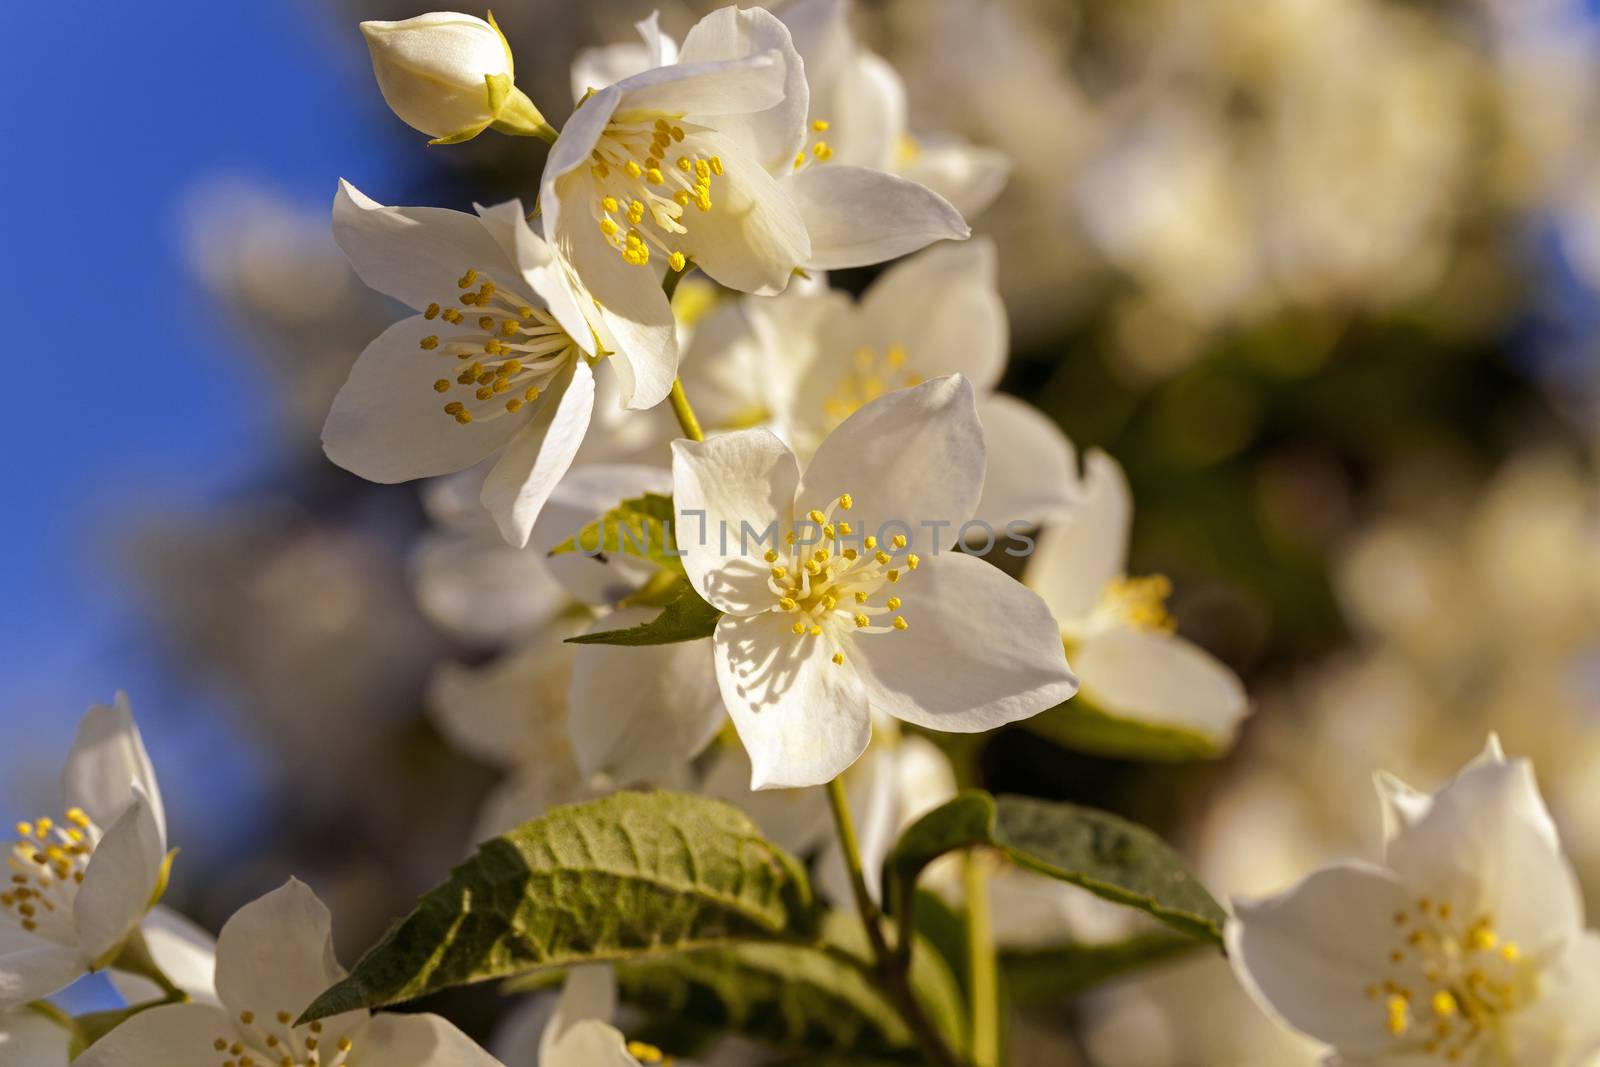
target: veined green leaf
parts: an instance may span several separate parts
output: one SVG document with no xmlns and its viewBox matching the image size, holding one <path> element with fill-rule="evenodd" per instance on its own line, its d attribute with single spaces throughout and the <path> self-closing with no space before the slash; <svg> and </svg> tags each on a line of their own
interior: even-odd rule
<svg viewBox="0 0 1600 1067">
<path fill-rule="evenodd" d="M 1218 758 L 1228 751 L 1228 745 L 1209 735 L 1176 726 L 1151 723 L 1112 715 L 1081 692 L 1070 700 L 1018 724 L 1031 732 L 1066 748 L 1092 755 L 1112 758 L 1158 762 L 1181 762 Z"/>
<path fill-rule="evenodd" d="M 1105 944 L 1070 944 L 1046 948 L 1003 952 L 999 961 L 1014 1003 L 1042 1005 L 1059 1002 L 1082 994 L 1111 979 L 1176 958 L 1198 948 L 1201 943 L 1191 938 L 1166 932 L 1152 932 Z"/>
<path fill-rule="evenodd" d="M 920 819 L 906 830 L 884 864 L 886 899 L 899 909 L 923 868 L 946 852 L 969 847 L 996 847 L 1020 866 L 1078 886 L 1108 900 L 1142 910 L 1185 934 L 1220 944 L 1225 914 L 1174 850 L 1149 830 L 1110 814 L 1069 804 L 1015 796 L 993 797 L 981 790 L 968 790 Z"/>
<path fill-rule="evenodd" d="M 711 637 L 722 613 L 700 597 L 692 588 L 685 584 L 676 597 L 666 604 L 659 615 L 647 622 L 631 627 L 585 634 L 566 639 L 569 643 L 638 646 L 668 644 Z"/>
<path fill-rule="evenodd" d="M 649 560 L 664 568 L 682 574 L 683 568 L 672 533 L 672 523 L 675 519 L 672 498 L 654 493 L 646 493 L 641 496 L 624 500 L 596 520 L 583 527 L 577 535 L 562 542 L 549 551 L 551 556 L 578 551 L 591 555 L 622 553 Z"/>
<path fill-rule="evenodd" d="M 366 953 L 349 977 L 320 996 L 305 1013 L 303 1021 L 412 999 L 444 988 L 584 962 L 625 960 L 746 940 L 782 940 L 812 937 L 817 918 L 806 872 L 794 858 L 764 838 L 745 814 L 728 804 L 706 798 L 662 792 L 630 792 L 559 808 L 485 844 Z"/>
</svg>

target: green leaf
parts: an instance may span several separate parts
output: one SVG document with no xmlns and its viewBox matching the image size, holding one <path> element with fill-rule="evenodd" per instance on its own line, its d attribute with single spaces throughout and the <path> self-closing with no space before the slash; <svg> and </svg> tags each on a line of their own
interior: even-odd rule
<svg viewBox="0 0 1600 1067">
<path fill-rule="evenodd" d="M 815 928 L 816 914 L 808 879 L 798 861 L 765 839 L 747 816 L 729 804 L 705 798 L 662 792 L 629 792 L 560 808 L 486 843 L 364 955 L 349 977 L 321 995 L 304 1014 L 302 1022 L 348 1011 L 392 1004 L 453 986 L 590 961 L 618 961 L 739 941 L 808 938 Z"/>
<path fill-rule="evenodd" d="M 1157 762 L 1180 762 L 1220 758 L 1232 747 L 1215 737 L 1181 727 L 1144 722 L 1111 714 L 1080 692 L 1077 696 L 1047 711 L 1026 720 L 1021 724 L 1027 730 L 1071 750 L 1102 757 Z"/>
<path fill-rule="evenodd" d="M 550 550 L 550 556 L 579 551 L 602 558 L 606 554 L 621 553 L 652 561 L 661 567 L 681 575 L 684 571 L 681 558 L 677 554 L 671 527 L 675 517 L 672 498 L 654 493 L 646 493 L 639 497 L 624 500 L 597 519 L 583 527 L 577 535 L 562 542 Z"/>
<path fill-rule="evenodd" d="M 656 645 L 696 640 L 712 636 L 722 613 L 701 598 L 692 588 L 685 585 L 681 592 L 663 608 L 661 614 L 649 621 L 632 627 L 591 633 L 568 638 L 568 643 L 634 646 Z"/>
<path fill-rule="evenodd" d="M 870 959 L 858 917 L 837 911 L 826 916 L 821 940 L 814 943 L 743 942 L 616 964 L 621 999 L 655 1015 L 756 1039 L 788 1049 L 805 1049 L 809 1055 L 852 1053 L 914 1063 L 920 1058 L 913 1036 L 891 1000 Z M 919 944 L 920 959 L 912 976 L 913 988 L 944 1027 L 949 1041 L 958 1041 L 963 1005 L 951 975 L 936 953 Z M 548 987 L 560 979 L 541 972 L 507 983 L 507 992 L 524 992 Z"/>
<path fill-rule="evenodd" d="M 1000 963 L 1012 999 L 1017 1004 L 1044 1005 L 1059 1002 L 1080 995 L 1113 978 L 1170 960 L 1195 950 L 1200 943 L 1191 938 L 1164 932 L 1152 932 L 1105 944 L 1077 944 L 1002 953 Z"/>
<path fill-rule="evenodd" d="M 897 911 L 902 910 L 922 869 L 948 851 L 977 846 L 995 847 L 1024 868 L 1079 886 L 1103 898 L 1141 910 L 1185 934 L 1220 944 L 1225 914 L 1176 853 L 1151 831 L 1115 816 L 1074 805 L 1016 796 L 993 797 L 981 790 L 968 790 L 920 819 L 905 831 L 884 866 L 886 898 Z"/>
</svg>

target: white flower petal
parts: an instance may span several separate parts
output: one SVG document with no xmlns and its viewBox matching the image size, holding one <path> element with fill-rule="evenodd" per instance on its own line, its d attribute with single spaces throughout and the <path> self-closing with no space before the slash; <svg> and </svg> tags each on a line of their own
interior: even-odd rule
<svg viewBox="0 0 1600 1067">
<path fill-rule="evenodd" d="M 574 103 L 580 102 L 592 91 L 598 91 L 655 66 L 647 46 L 636 42 L 628 42 L 581 49 L 572 63 L 570 82 Z"/>
<path fill-rule="evenodd" d="M 1013 167 L 1012 159 L 1000 150 L 971 145 L 952 138 L 917 138 L 915 152 L 910 160 L 894 168 L 897 173 L 930 189 L 942 196 L 967 218 L 975 217 L 993 203 L 1005 187 Z"/>
<path fill-rule="evenodd" d="M 498 1062 L 451 1023 L 436 1015 L 422 1013 L 412 1014 L 382 1013 L 376 1015 L 352 1037 L 351 1063 L 358 1066 L 368 1064 L 384 1067 L 499 1067 Z"/>
<path fill-rule="evenodd" d="M 827 509 L 844 493 L 851 493 L 855 505 L 848 517 L 856 536 L 874 535 L 886 544 L 898 532 L 907 537 L 907 551 L 925 555 L 953 544 L 961 526 L 973 513 L 980 498 L 986 455 L 971 384 L 957 374 L 891 393 L 867 404 L 841 423 L 818 448 L 803 476 L 794 515 Z"/>
<path fill-rule="evenodd" d="M 456 369 L 437 352 L 420 348 L 421 339 L 437 332 L 436 324 L 416 315 L 393 324 L 365 348 L 335 399 L 321 435 L 325 452 L 334 463 L 372 482 L 394 483 L 462 471 L 500 448 L 523 427 L 529 415 L 478 419 L 464 426 L 443 411 L 445 399 L 433 389 L 434 383 Z"/>
<path fill-rule="evenodd" d="M 1365 990 L 1394 972 L 1389 958 L 1395 939 L 1392 915 L 1412 903 L 1406 890 L 1388 871 L 1354 864 L 1321 869 L 1281 895 L 1255 902 L 1235 901 L 1235 915 L 1226 930 L 1230 960 L 1240 981 L 1266 1013 L 1300 1031 L 1349 1053 L 1360 1054 L 1387 1048 L 1391 1041 L 1384 1025 L 1383 1004 L 1370 1001 Z"/>
<path fill-rule="evenodd" d="M 718 131 L 740 147 L 751 160 L 768 170 L 789 166 L 806 139 L 806 121 L 810 98 L 805 67 L 793 44 L 787 27 L 762 7 L 743 9 L 730 5 L 707 14 L 685 35 L 677 62 L 684 64 L 697 64 L 740 59 L 772 52 L 783 56 L 784 77 L 783 98 L 772 106 L 745 114 L 725 114 L 715 123 Z"/>
<path fill-rule="evenodd" d="M 346 976 L 336 959 L 332 941 L 330 912 L 307 885 L 291 878 L 285 885 L 242 907 L 226 922 L 218 938 L 216 984 L 220 1000 L 231 1012 L 249 1011 L 266 1018 L 283 1011 L 296 1018 L 318 996 Z M 350 1013 L 324 1020 L 325 1029 L 337 1032 L 349 1031 L 363 1013 Z"/>
<path fill-rule="evenodd" d="M 790 31 L 792 44 L 802 59 L 806 76 L 814 100 L 831 100 L 835 80 L 855 49 L 854 40 L 849 24 L 845 0 L 788 0 L 773 11 Z"/>
<path fill-rule="evenodd" d="M 865 750 L 872 732 L 865 691 L 853 667 L 835 665 L 830 658 L 835 649 L 816 638 L 793 635 L 790 621 L 783 613 L 765 613 L 747 618 L 729 615 L 719 621 L 715 637 L 717 677 L 724 701 L 752 763 L 751 789 L 811 786 L 827 783 L 848 767 Z"/>
<path fill-rule="evenodd" d="M 556 1045 L 576 1027 L 587 1021 L 609 1022 L 616 1013 L 618 997 L 614 971 L 609 964 L 588 964 L 574 967 L 570 969 L 541 1040 L 539 1062 L 542 1067 L 546 1067 L 546 1060 Z"/>
<path fill-rule="evenodd" d="M 670 306 L 653 270 L 626 263 L 581 210 L 575 210 L 569 223 L 546 233 L 554 233 L 553 239 L 570 272 L 568 281 L 587 299 L 597 303 L 600 318 L 618 348 L 610 359 L 620 386 L 623 406 L 637 410 L 653 407 L 666 397 L 676 374 L 678 360 L 677 329 Z M 565 194 L 585 196 L 591 189 L 585 176 L 577 174 L 560 184 Z M 554 194 L 547 194 L 545 204 L 554 200 Z"/>
<path fill-rule="evenodd" d="M 0 1010 L 19 1006 L 29 1001 L 47 997 L 61 990 L 87 972 L 89 961 L 77 947 L 60 945 L 27 933 L 9 921 L 0 925 Z"/>
<path fill-rule="evenodd" d="M 892 259 L 945 239 L 966 239 L 971 231 L 958 212 L 942 197 L 907 179 L 864 167 L 828 164 L 808 167 L 786 179 L 783 184 L 797 206 L 810 236 L 811 254 L 805 265 L 820 271 L 868 265 Z"/>
<path fill-rule="evenodd" d="M 644 111 L 680 115 L 690 118 L 741 115 L 763 111 L 781 104 L 787 91 L 787 65 L 783 51 L 770 50 L 734 59 L 692 63 L 680 63 L 648 70 L 616 84 L 619 97 L 615 110 L 622 112 Z"/>
<path fill-rule="evenodd" d="M 741 364 L 724 353 L 715 358 L 708 374 L 720 368 L 726 376 L 743 378 L 746 389 L 759 390 L 758 405 L 778 435 L 806 441 L 790 440 L 793 446 L 813 450 L 831 426 L 824 404 L 827 389 L 837 387 L 840 379 L 852 371 L 860 330 L 859 316 L 848 295 L 833 288 L 803 295 L 793 287 L 780 297 L 747 299 L 740 304 L 752 336 L 748 359 Z M 746 418 L 754 418 L 758 411 L 746 409 Z"/>
<path fill-rule="evenodd" d="M 691 209 L 684 217 L 688 232 L 679 237 L 679 247 L 712 279 L 729 288 L 747 292 L 780 292 L 786 287 L 794 270 L 809 260 L 812 251 L 806 220 L 781 184 L 723 133 L 701 134 L 699 140 L 721 158 L 723 171 L 712 187 L 710 211 Z"/>
<path fill-rule="evenodd" d="M 1118 627 L 1086 637 L 1074 650 L 1071 661 L 1081 680 L 1083 696 L 1112 717 L 1163 726 L 1170 726 L 1202 734 L 1221 747 L 1230 745 L 1248 708 L 1247 696 L 1237 675 L 1198 646 L 1174 634 Z"/>
<path fill-rule="evenodd" d="M 192 999 L 205 1003 L 217 1003 L 215 988 L 215 940 L 210 933 L 170 908 L 158 904 L 145 918 L 140 928 L 151 957 L 172 982 Z M 130 1005 L 160 1000 L 165 994 L 156 984 L 143 977 L 113 970 L 108 972 L 108 979 Z"/>
<path fill-rule="evenodd" d="M 831 123 L 824 139 L 834 151 L 830 165 L 852 165 L 881 170 L 888 170 L 905 134 L 907 108 L 904 83 L 892 66 L 883 58 L 863 48 L 858 48 L 845 60 L 838 73 L 830 100 L 814 102 L 813 113 Z"/>
<path fill-rule="evenodd" d="M 417 602 L 424 615 L 437 626 L 473 644 L 496 644 L 523 638 L 556 615 L 568 601 L 568 590 L 558 581 L 538 550 L 512 548 L 495 530 L 484 533 L 433 533 L 425 535 L 414 555 L 412 565 Z M 483 508 L 474 493 L 473 508 Z"/>
<path fill-rule="evenodd" d="M 70 1038 L 68 1031 L 57 1023 L 41 1014 L 24 1008 L 9 1013 L 0 1013 L 0 1067 L 67 1067 Z"/>
<path fill-rule="evenodd" d="M 231 1037 L 235 1032 L 233 1018 L 219 1007 L 207 1004 L 179 1004 L 156 1007 L 136 1014 L 93 1045 L 72 1062 L 78 1067 L 201 1067 L 219 1062 L 212 1042 L 225 1035 Z"/>
<path fill-rule="evenodd" d="M 1399 830 L 1387 843 L 1384 860 L 1410 887 L 1451 902 L 1462 914 L 1490 916 L 1500 937 L 1517 943 L 1526 954 L 1537 955 L 1576 935 L 1583 927 L 1583 904 L 1576 878 L 1561 849 L 1528 760 L 1477 762 L 1469 766 L 1435 796 L 1425 816 Z"/>
<path fill-rule="evenodd" d="M 588 318 L 579 307 L 551 245 L 531 228 L 521 202 L 514 200 L 491 206 L 476 205 L 476 210 L 484 227 L 519 273 L 518 281 L 547 309 L 570 338 L 591 355 L 595 355 L 593 330 Z"/>
<path fill-rule="evenodd" d="M 1095 605 L 1109 581 L 1125 573 L 1128 540 L 1132 517 L 1132 498 L 1124 474 L 1115 460 L 1099 450 L 1091 450 L 1085 458 L 1087 468 L 1074 514 L 1040 533 L 1026 572 L 1026 583 L 1044 598 L 1059 622 L 1083 618 Z"/>
<path fill-rule="evenodd" d="M 549 384 L 548 393 L 540 398 L 532 416 L 506 446 L 485 480 L 481 497 L 507 543 L 519 548 L 527 545 L 533 525 L 545 503 L 570 466 L 584 438 L 593 413 L 595 390 L 594 376 L 586 360 L 576 358 Z"/>
<path fill-rule="evenodd" d="M 733 433 L 701 442 L 673 441 L 675 536 L 690 582 L 701 595 L 719 609 L 737 614 L 766 609 L 773 603 L 767 564 L 762 560 L 762 546 L 778 543 L 788 530 L 799 476 L 794 455 L 772 432 L 758 429 Z"/>
<path fill-rule="evenodd" d="M 702 640 L 633 648 L 603 645 L 577 645 L 571 688 L 569 723 L 572 742 L 581 769 L 586 775 L 605 774 L 618 787 L 657 779 L 676 766 L 688 763 L 709 745 L 726 719 L 715 676 L 711 642 Z M 592 623 L 589 632 L 624 628 L 648 622 L 660 612 L 657 608 L 624 608 Z"/>
<path fill-rule="evenodd" d="M 749 755 L 740 744 L 721 745 L 714 750 L 699 784 L 699 793 L 728 801 L 741 809 L 754 820 L 765 836 L 793 854 L 802 855 L 813 851 L 832 837 L 832 829 L 825 792 L 812 788 L 751 790 L 750 786 L 752 775 Z"/>
<path fill-rule="evenodd" d="M 983 491 L 975 516 L 989 523 L 997 540 L 1004 539 L 1008 523 L 1034 524 L 1067 518 L 1079 503 L 1076 453 L 1072 444 L 1054 421 L 1030 405 L 1009 395 L 996 393 L 978 399 L 977 406 L 986 444 L 987 462 Z"/>
<path fill-rule="evenodd" d="M 512 767 L 539 762 L 548 757 L 550 748 L 566 731 L 567 697 L 576 648 L 563 642 L 574 631 L 567 625 L 554 623 L 538 632 L 516 652 L 483 666 L 471 668 L 448 662 L 441 664 L 430 685 L 429 701 L 435 722 L 453 746 L 490 765 Z"/>
<path fill-rule="evenodd" d="M 459 211 L 427 207 L 390 207 L 379 204 L 342 179 L 333 206 L 333 234 L 355 271 L 367 285 L 420 311 L 432 303 L 453 300 L 460 291 L 456 283 L 469 267 L 492 274 L 504 284 L 519 274 L 477 216 Z"/>
<path fill-rule="evenodd" d="M 1383 818 L 1383 832 L 1385 847 L 1399 834 L 1418 823 L 1431 809 L 1433 797 L 1415 789 L 1397 777 L 1381 770 L 1374 775 L 1374 783 L 1379 795 Z"/>
<path fill-rule="evenodd" d="M 986 237 L 966 242 L 940 244 L 913 255 L 889 268 L 864 294 L 858 310 L 868 342 L 884 348 L 899 344 L 907 349 L 908 367 L 926 379 L 957 372 L 966 375 L 979 395 L 991 391 L 1001 377 L 1009 346 L 1008 323 L 997 285 L 995 247 Z"/>
<path fill-rule="evenodd" d="M 962 733 L 986 731 L 1043 712 L 1074 695 L 1078 685 L 1067 663 L 1058 629 L 1042 599 L 989 563 L 960 553 L 945 552 L 925 560 L 921 567 L 904 575 L 895 590 L 905 603 L 898 613 L 909 625 L 904 632 L 858 635 L 845 654 L 860 672 L 872 709 L 930 729 Z"/>
<path fill-rule="evenodd" d="M 117 820 L 131 803 L 134 785 L 141 789 L 164 843 L 166 823 L 160 788 L 125 693 L 117 693 L 113 706 L 92 706 L 81 721 L 63 770 L 62 791 L 68 807 L 81 807 L 103 830 Z"/>
<path fill-rule="evenodd" d="M 1593 1067 L 1594 1057 L 1600 1053 L 1600 1018 L 1593 1009 L 1600 1000 L 1600 933 L 1591 930 L 1574 939 L 1542 977 L 1541 994 L 1535 1002 L 1510 1020 L 1507 1029 L 1509 1062 L 1520 1064 L 1549 1064 L 1553 1067 Z"/>
<path fill-rule="evenodd" d="M 639 1067 L 639 1061 L 627 1051 L 625 1035 L 609 1024 L 595 1020 L 586 1020 L 567 1030 L 561 1041 L 539 1060 L 539 1067 Z"/>
<path fill-rule="evenodd" d="M 74 902 L 73 921 L 82 953 L 91 961 L 98 961 L 115 951 L 151 907 L 165 857 L 165 844 L 151 806 L 136 785 L 132 802 L 94 848 Z"/>
</svg>

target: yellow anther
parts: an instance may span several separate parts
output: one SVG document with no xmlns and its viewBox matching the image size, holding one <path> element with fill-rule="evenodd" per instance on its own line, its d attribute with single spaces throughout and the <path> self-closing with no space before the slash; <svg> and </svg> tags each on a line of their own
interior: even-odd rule
<svg viewBox="0 0 1600 1067">
<path fill-rule="evenodd" d="M 868 599 L 868 594 L 864 591 L 858 591 L 853 594 L 856 604 L 865 604 Z"/>
<path fill-rule="evenodd" d="M 802 151 L 797 153 L 794 160 L 793 167 L 796 170 L 800 169 L 805 163 L 807 158 L 804 152 Z"/>
<path fill-rule="evenodd" d="M 793 598 L 788 596 L 780 598 L 779 603 L 780 608 L 785 611 L 793 611 L 797 609 L 799 603 Z"/>
<path fill-rule="evenodd" d="M 445 405 L 443 410 L 448 414 L 454 415 L 460 413 L 466 409 L 462 402 L 456 401 Z"/>
<path fill-rule="evenodd" d="M 819 161 L 826 161 L 832 158 L 833 150 L 826 142 L 818 141 L 813 145 L 812 150 L 813 156 Z"/>
<path fill-rule="evenodd" d="M 682 127 L 678 126 L 673 126 L 669 132 L 674 142 L 681 143 L 685 138 L 686 134 Z"/>
<path fill-rule="evenodd" d="M 723 173 L 723 164 L 719 156 L 711 156 L 709 162 L 709 168 L 713 176 L 721 176 Z"/>
<path fill-rule="evenodd" d="M 421 339 L 419 343 L 421 349 L 426 350 L 432 350 L 437 348 L 439 344 L 439 338 L 435 335 L 428 335 Z"/>
<path fill-rule="evenodd" d="M 1405 998 L 1396 994 L 1390 996 L 1387 1002 L 1387 1028 L 1391 1035 L 1398 1037 L 1403 1035 L 1409 1027 L 1409 1006 Z"/>
<path fill-rule="evenodd" d="M 439 316 L 441 309 L 439 303 L 430 303 L 424 313 L 424 319 L 431 320 Z"/>
<path fill-rule="evenodd" d="M 876 550 L 878 546 L 878 539 L 872 535 L 867 535 L 864 541 L 864 546 L 868 551 Z"/>
<path fill-rule="evenodd" d="M 627 213 L 627 217 L 632 224 L 637 225 L 642 222 L 645 212 L 645 206 L 643 201 L 635 200 L 630 203 Z"/>
<path fill-rule="evenodd" d="M 613 197 L 608 195 L 602 199 L 601 204 L 604 211 L 609 212 L 615 212 L 619 210 L 619 202 Z"/>
<path fill-rule="evenodd" d="M 886 606 L 892 611 L 898 610 L 902 604 L 902 600 L 898 597 L 891 597 L 886 602 Z"/>
<path fill-rule="evenodd" d="M 768 550 L 763 557 L 766 562 L 770 563 L 774 563 L 778 560 L 779 556 L 776 550 Z"/>
<path fill-rule="evenodd" d="M 638 1041 L 629 1041 L 626 1046 L 626 1052 L 640 1063 L 651 1067 L 665 1063 L 666 1059 L 665 1054 L 659 1049 L 654 1046 Z"/>
<path fill-rule="evenodd" d="M 843 665 L 845 658 L 844 654 L 842 652 L 836 653 L 832 656 L 832 662 L 836 665 Z"/>
<path fill-rule="evenodd" d="M 887 571 L 885 576 L 888 581 L 892 583 L 897 582 L 900 576 L 900 571 L 892 569 Z"/>
<path fill-rule="evenodd" d="M 692 165 L 687 157 L 679 156 L 675 164 L 678 169 L 683 172 L 688 173 L 692 171 Z"/>
<path fill-rule="evenodd" d="M 505 402 L 506 410 L 511 413 L 518 412 L 524 403 L 520 398 L 512 397 Z"/>
<path fill-rule="evenodd" d="M 446 309 L 441 313 L 441 317 L 446 321 L 452 324 L 458 324 L 462 321 L 464 317 L 461 311 L 456 308 L 452 307 Z"/>
<path fill-rule="evenodd" d="M 808 518 L 814 523 L 820 524 L 824 522 L 826 517 L 822 511 L 813 508 L 808 514 Z"/>
<path fill-rule="evenodd" d="M 1507 962 L 1516 962 L 1520 957 L 1520 947 L 1514 942 L 1507 942 L 1501 947 L 1500 952 L 1501 957 Z"/>
<path fill-rule="evenodd" d="M 478 389 L 475 393 L 476 398 L 480 400 L 487 400 L 493 398 L 494 392 L 492 388 L 486 386 Z"/>
<path fill-rule="evenodd" d="M 815 550 L 812 557 L 813 560 L 819 563 L 826 563 L 831 557 L 831 553 L 824 547 Z"/>
<path fill-rule="evenodd" d="M 1434 1014 L 1440 1018 L 1448 1018 L 1458 1014 L 1459 1006 L 1453 994 L 1446 990 L 1440 990 L 1434 994 L 1431 1003 Z"/>
<path fill-rule="evenodd" d="M 896 534 L 892 539 L 892 546 L 897 549 L 905 548 L 907 544 L 907 539 L 905 535 L 901 534 Z"/>
<path fill-rule="evenodd" d="M 607 236 L 613 236 L 618 232 L 619 228 L 618 224 L 609 218 L 605 218 L 600 221 L 599 226 L 600 230 Z"/>
<path fill-rule="evenodd" d="M 478 276 L 477 270 L 469 268 L 461 278 L 457 282 L 458 288 L 464 289 L 468 288 L 474 284 Z"/>
<path fill-rule="evenodd" d="M 781 566 L 776 566 L 771 569 L 771 574 L 774 579 L 781 580 L 787 576 L 787 569 Z"/>
<path fill-rule="evenodd" d="M 439 393 L 446 393 L 450 388 L 450 383 L 448 379 L 438 379 L 434 384 L 435 391 Z"/>
<path fill-rule="evenodd" d="M 803 635 L 806 631 L 806 624 L 800 621 L 796 621 L 791 628 L 793 633 L 797 635 Z"/>
<path fill-rule="evenodd" d="M 645 174 L 646 181 L 652 184 L 660 184 L 664 181 L 664 177 L 661 171 L 656 167 L 651 167 Z"/>
<path fill-rule="evenodd" d="M 905 562 L 910 569 L 915 570 L 920 566 L 921 559 L 915 552 L 907 555 Z"/>
<path fill-rule="evenodd" d="M 897 616 L 893 618 L 891 625 L 894 629 L 902 631 L 908 629 L 908 623 L 903 617 Z"/>
<path fill-rule="evenodd" d="M 871 624 L 869 617 L 863 614 L 857 614 L 854 618 L 855 625 L 859 628 L 863 628 Z"/>
<path fill-rule="evenodd" d="M 34 833 L 34 829 L 32 824 L 24 821 L 16 823 L 15 828 L 17 836 L 24 838 L 32 837 Z"/>
<path fill-rule="evenodd" d="M 669 258 L 669 263 L 673 271 L 681 272 L 685 269 L 687 261 L 683 253 L 674 251 Z"/>
<path fill-rule="evenodd" d="M 891 556 L 885 551 L 880 550 L 876 552 L 874 557 L 879 564 L 886 564 L 890 562 Z"/>
<path fill-rule="evenodd" d="M 486 331 L 493 330 L 495 321 L 492 315 L 483 315 L 478 318 L 479 328 Z"/>
<path fill-rule="evenodd" d="M 822 636 L 823 631 L 820 625 L 812 624 L 808 632 L 812 636 Z"/>
<path fill-rule="evenodd" d="M 626 164 L 624 169 L 628 176 L 634 178 L 640 177 L 643 172 L 638 163 L 630 159 Z"/>
<path fill-rule="evenodd" d="M 813 121 L 811 125 L 813 130 L 817 132 L 826 132 L 830 127 L 829 121 L 818 119 Z"/>
<path fill-rule="evenodd" d="M 523 400 L 530 402 L 538 399 L 541 394 L 540 388 L 530 386 L 524 391 Z"/>
</svg>

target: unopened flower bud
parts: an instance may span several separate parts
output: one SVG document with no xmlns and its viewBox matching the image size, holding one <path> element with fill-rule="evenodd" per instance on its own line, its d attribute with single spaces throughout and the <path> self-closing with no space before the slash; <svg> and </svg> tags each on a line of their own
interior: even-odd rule
<svg viewBox="0 0 1600 1067">
<path fill-rule="evenodd" d="M 375 75 L 386 102 L 401 120 L 434 138 L 434 143 L 452 143 L 468 140 L 490 127 L 509 133 L 554 138 L 554 132 L 530 100 L 514 85 L 511 49 L 490 14 L 488 21 L 457 12 L 435 12 L 400 21 L 368 21 L 360 24 L 371 53 Z"/>
</svg>

